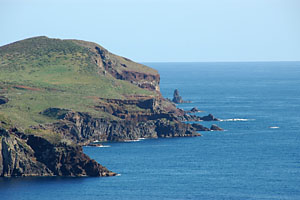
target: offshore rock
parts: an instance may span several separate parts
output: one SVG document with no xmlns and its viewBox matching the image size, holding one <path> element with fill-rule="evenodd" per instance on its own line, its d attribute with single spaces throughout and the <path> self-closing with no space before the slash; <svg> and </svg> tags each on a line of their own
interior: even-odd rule
<svg viewBox="0 0 300 200">
<path fill-rule="evenodd" d="M 210 129 L 214 131 L 223 131 L 225 130 L 221 128 L 215 124 L 212 124 Z"/>
<path fill-rule="evenodd" d="M 193 107 L 191 110 L 186 112 L 187 113 L 191 113 L 204 112 L 200 110 L 196 107 Z"/>
<path fill-rule="evenodd" d="M 176 88 L 174 91 L 172 103 L 173 102 L 177 104 L 184 103 L 191 103 L 191 101 L 184 101 L 180 95 L 179 96 L 179 92 Z"/>
<path fill-rule="evenodd" d="M 60 142 L 56 144 L 38 136 L 25 134 L 17 130 L 16 128 L 9 130 L 4 129 L 0 127 L 0 176 L 4 177 L 23 176 L 114 176 L 116 174 L 108 170 L 84 154 L 81 147 Z"/>
<path fill-rule="evenodd" d="M 210 129 L 206 127 L 203 126 L 203 125 L 195 123 L 193 123 L 192 126 L 194 129 L 194 130 L 199 131 L 210 131 Z"/>
<path fill-rule="evenodd" d="M 218 121 L 220 120 L 216 118 L 211 114 L 208 115 L 200 118 L 202 119 L 200 120 L 207 121 Z"/>
</svg>

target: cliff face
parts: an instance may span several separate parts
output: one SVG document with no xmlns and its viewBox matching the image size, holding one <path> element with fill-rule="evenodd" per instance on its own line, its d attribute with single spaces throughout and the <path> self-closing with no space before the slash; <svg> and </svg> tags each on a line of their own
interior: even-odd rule
<svg viewBox="0 0 300 200">
<path fill-rule="evenodd" d="M 83 47 L 88 48 L 92 55 L 93 62 L 99 67 L 99 73 L 103 73 L 104 75 L 109 74 L 115 78 L 118 79 L 127 81 L 141 88 L 146 89 L 151 91 L 155 91 L 159 92 L 160 90 L 159 88 L 160 76 L 157 71 L 153 69 L 149 69 L 149 68 L 145 66 L 134 62 L 128 59 L 111 53 L 100 45 L 94 43 L 76 40 L 71 40 L 75 43 Z"/>
<path fill-rule="evenodd" d="M 15 176 L 114 176 L 116 173 L 111 172 L 83 153 L 81 147 L 77 146 L 68 145 L 64 143 L 54 144 L 41 137 L 24 134 L 16 129 L 8 130 L 0 128 L 0 176 L 8 177 Z"/>
<path fill-rule="evenodd" d="M 56 123 L 52 124 L 46 125 L 46 128 L 49 128 L 56 132 L 58 132 L 64 136 L 64 137 L 72 140 L 79 144 L 87 144 L 96 140 L 103 141 L 118 141 L 135 140 L 141 138 L 175 137 L 183 137 L 200 136 L 200 134 L 196 132 L 190 124 L 180 123 L 182 122 L 162 118 L 154 120 L 140 121 L 122 120 L 124 121 L 111 121 L 106 119 L 92 118 L 89 114 L 85 113 L 77 113 L 71 112 L 66 115 L 64 119 Z"/>
</svg>

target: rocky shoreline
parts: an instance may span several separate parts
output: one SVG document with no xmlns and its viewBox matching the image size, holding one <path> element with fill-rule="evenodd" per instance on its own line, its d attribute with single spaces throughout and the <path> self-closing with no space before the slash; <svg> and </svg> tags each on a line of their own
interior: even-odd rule
<svg viewBox="0 0 300 200">
<path fill-rule="evenodd" d="M 96 118 L 87 113 L 70 111 L 66 109 L 52 108 L 47 109 L 39 114 L 58 119 L 56 123 L 44 124 L 31 127 L 32 132 L 49 132 L 52 134 L 58 134 L 59 139 L 56 141 L 48 140 L 35 134 L 21 132 L 16 128 L 0 129 L 0 164 L 0 176 L 10 177 L 13 176 L 114 176 L 117 174 L 110 171 L 93 160 L 83 153 L 81 146 L 88 145 L 95 141 L 104 142 L 118 142 L 134 140 L 141 138 L 191 137 L 202 136 L 198 131 L 224 130 L 213 124 L 209 129 L 198 123 L 184 123 L 194 121 L 219 121 L 212 115 L 201 117 L 194 115 L 188 114 L 161 97 L 158 98 L 125 100 L 105 99 L 101 99 L 101 105 L 95 107 L 114 116 L 119 119 L 114 120 L 103 118 Z M 138 112 L 126 110 L 126 105 L 133 105 L 142 109 Z"/>
<path fill-rule="evenodd" d="M 96 43 L 77 40 L 66 40 L 52 39 L 45 37 L 35 37 L 0 47 L 1 59 L 7 59 L 8 66 L 0 66 L 1 73 L 7 73 L 7 69 L 11 69 L 22 78 L 24 73 L 38 70 L 38 75 L 26 74 L 26 77 L 33 79 L 33 84 L 28 84 L 28 80 L 21 79 L 17 84 L 13 79 L 12 82 L 0 83 L 0 109 L 5 108 L 4 114 L 0 113 L 0 176 L 10 177 L 15 176 L 112 176 L 116 175 L 83 153 L 82 146 L 90 144 L 95 141 L 104 142 L 116 142 L 134 140 L 141 138 L 195 137 L 202 135 L 197 131 L 222 130 L 215 126 L 208 128 L 196 123 L 200 121 L 219 121 L 212 114 L 201 117 L 191 114 L 200 110 L 194 109 L 189 112 L 176 108 L 177 103 L 190 103 L 182 99 L 178 90 L 174 91 L 173 101 L 163 98 L 159 88 L 160 76 L 156 70 L 111 53 Z M 25 116 L 24 125 L 16 128 L 17 121 L 10 123 L 4 120 L 6 116 L 14 118 L 11 113 L 17 111 L 16 115 Z M 58 67 L 50 76 L 46 70 L 53 65 Z M 43 59 L 47 60 L 35 66 L 31 64 Z M 27 63 L 23 64 L 23 58 L 32 58 Z M 55 102 L 49 99 L 55 92 Z M 52 82 L 43 82 L 48 79 Z M 73 75 L 69 78 L 69 72 Z M 40 87 L 45 84 L 48 87 Z M 20 116 L 17 120 L 23 120 Z M 84 79 L 77 78 L 82 76 Z M 27 95 L 18 95 L 23 93 Z"/>
<path fill-rule="evenodd" d="M 95 109 L 105 112 L 115 117 L 117 119 L 100 118 L 94 117 L 88 113 L 70 111 L 57 108 L 50 108 L 40 113 L 47 116 L 51 116 L 60 120 L 54 123 L 41 125 L 33 128 L 38 129 L 46 129 L 58 133 L 63 136 L 63 137 L 81 145 L 85 145 L 95 141 L 105 142 L 109 141 L 118 142 L 130 140 L 136 140 L 140 138 L 155 138 L 178 137 L 191 137 L 200 136 L 202 135 L 196 131 L 208 131 L 212 130 L 197 123 L 184 123 L 187 122 L 212 121 L 219 121 L 211 114 L 201 117 L 187 113 L 180 109 L 176 108 L 175 104 L 172 103 L 161 97 L 152 98 L 136 97 L 133 99 L 128 99 L 124 100 L 116 99 L 99 99 L 99 104 L 95 106 Z M 128 109 L 129 106 L 136 106 L 139 111 Z"/>
</svg>

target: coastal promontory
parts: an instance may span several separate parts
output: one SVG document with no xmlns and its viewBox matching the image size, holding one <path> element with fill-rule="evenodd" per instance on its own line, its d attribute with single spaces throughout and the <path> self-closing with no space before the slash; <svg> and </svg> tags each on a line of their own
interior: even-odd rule
<svg viewBox="0 0 300 200">
<path fill-rule="evenodd" d="M 26 39 L 0 47 L 0 167 L 0 176 L 111 176 L 116 175 L 84 154 L 82 150 L 82 145 L 86 145 L 94 141 L 117 141 L 134 140 L 140 138 L 178 137 L 190 137 L 202 135 L 196 131 L 205 131 L 210 130 L 205 127 L 182 122 L 190 120 L 201 121 L 200 117 L 187 114 L 161 95 L 159 86 L 160 77 L 157 71 L 144 65 L 134 62 L 129 59 L 113 54 L 98 44 L 79 40 L 67 40 L 53 39 L 43 36 Z M 217 120 L 212 116 L 208 116 L 203 120 Z"/>
</svg>

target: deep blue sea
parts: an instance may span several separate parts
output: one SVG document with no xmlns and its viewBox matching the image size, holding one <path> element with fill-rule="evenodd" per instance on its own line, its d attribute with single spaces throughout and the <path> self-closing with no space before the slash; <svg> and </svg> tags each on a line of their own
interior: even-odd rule
<svg viewBox="0 0 300 200">
<path fill-rule="evenodd" d="M 97 199 L 129 199 L 133 200 L 164 199 L 198 199 L 267 200 L 275 199 L 290 200 L 300 200 L 300 62 L 252 62 L 250 63 L 145 63 L 158 70 L 161 75 L 161 92 L 165 97 L 172 98 L 174 89 L 178 89 L 183 99 L 192 101 L 192 103 L 179 105 L 179 107 L 188 110 L 193 107 L 197 107 L 205 112 L 196 113 L 201 116 L 210 113 L 223 120 L 215 123 L 227 131 L 221 132 L 202 132 L 203 136 L 194 138 L 148 139 L 137 142 L 109 143 L 109 148 L 88 147 L 84 148 L 86 153 L 114 172 L 120 173 L 120 176 L 105 178 L 0 178 L 0 200 L 23 199 L 64 199 L 80 200 Z M 212 122 L 202 122 L 207 126 L 211 126 Z"/>
</svg>

